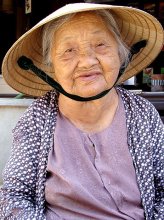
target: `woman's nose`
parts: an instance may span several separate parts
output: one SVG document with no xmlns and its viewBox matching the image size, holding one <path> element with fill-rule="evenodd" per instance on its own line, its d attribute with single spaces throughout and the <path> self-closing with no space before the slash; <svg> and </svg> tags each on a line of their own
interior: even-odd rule
<svg viewBox="0 0 164 220">
<path fill-rule="evenodd" d="M 79 52 L 79 60 L 78 65 L 79 67 L 83 67 L 88 68 L 95 65 L 99 63 L 98 59 L 97 58 L 96 54 L 92 48 L 87 48 L 83 49 L 83 50 Z"/>
</svg>

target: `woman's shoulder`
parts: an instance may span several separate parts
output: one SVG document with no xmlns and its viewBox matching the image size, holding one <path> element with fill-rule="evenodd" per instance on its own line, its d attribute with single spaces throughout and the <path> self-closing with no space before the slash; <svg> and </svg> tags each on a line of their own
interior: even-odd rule
<svg viewBox="0 0 164 220">
<path fill-rule="evenodd" d="M 131 113 L 132 111 L 133 117 L 135 113 L 135 115 L 139 115 L 147 118 L 148 119 L 150 119 L 155 116 L 159 117 L 158 111 L 157 111 L 155 107 L 150 101 L 138 94 L 136 94 L 132 91 L 125 89 L 121 87 L 118 87 L 117 89 L 121 96 L 122 100 L 123 100 L 126 112 Z"/>
<path fill-rule="evenodd" d="M 121 87 L 118 87 L 117 89 L 121 96 L 124 101 L 127 102 L 131 104 L 131 106 L 136 105 L 140 106 L 142 108 L 148 107 L 146 106 L 152 107 L 154 108 L 153 104 L 150 101 L 143 97 L 139 94 L 138 94 L 133 91 L 125 89 Z"/>
<path fill-rule="evenodd" d="M 53 107 L 56 103 L 57 105 L 58 98 L 58 94 L 54 91 L 56 90 L 52 90 L 47 92 L 42 96 L 37 98 L 32 102 L 31 106 L 34 107 L 36 106 L 40 108 L 38 109 L 42 108 L 46 108 L 50 106 L 51 108 L 51 106 Z"/>
<path fill-rule="evenodd" d="M 48 117 L 53 117 L 57 111 L 58 106 L 57 96 L 56 92 L 52 90 L 48 92 L 44 95 L 35 99 L 34 100 L 25 111 L 19 119 L 17 123 L 15 128 L 24 127 L 26 126 L 24 125 L 34 125 L 41 128 L 44 124 Z M 15 130 L 14 128 L 13 131 Z"/>
<path fill-rule="evenodd" d="M 52 111 L 56 111 L 58 107 L 58 97 L 57 93 L 53 90 L 52 90 L 50 91 L 49 91 L 45 94 L 44 95 L 33 100 L 33 101 L 28 107 L 25 112 L 25 114 L 29 114 L 34 116 L 37 115 L 35 116 L 39 115 L 42 115 L 43 118 L 48 112 Z"/>
</svg>

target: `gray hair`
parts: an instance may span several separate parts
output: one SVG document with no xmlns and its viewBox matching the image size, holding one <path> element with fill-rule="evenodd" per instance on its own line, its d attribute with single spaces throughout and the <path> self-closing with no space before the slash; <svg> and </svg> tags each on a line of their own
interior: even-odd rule
<svg viewBox="0 0 164 220">
<path fill-rule="evenodd" d="M 127 65 L 129 61 L 129 55 L 130 51 L 128 47 L 123 41 L 117 24 L 111 13 L 107 10 L 103 9 L 105 10 L 100 10 L 92 11 L 92 13 L 94 13 L 100 16 L 103 20 L 107 26 L 107 27 L 111 32 L 115 38 L 117 43 L 118 43 L 118 49 L 120 60 L 121 65 Z M 52 21 L 44 25 L 43 30 L 42 47 L 43 45 L 43 57 L 48 66 L 52 64 L 51 59 L 51 49 L 53 45 L 53 41 L 55 32 L 64 24 L 67 22 L 77 14 L 75 13 L 73 14 L 66 15 L 54 21 Z"/>
</svg>

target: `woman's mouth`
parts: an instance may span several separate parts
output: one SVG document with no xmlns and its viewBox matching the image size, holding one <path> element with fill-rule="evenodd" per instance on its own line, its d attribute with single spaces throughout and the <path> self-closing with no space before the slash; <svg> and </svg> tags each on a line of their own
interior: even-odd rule
<svg viewBox="0 0 164 220">
<path fill-rule="evenodd" d="M 91 72 L 93 73 L 88 73 L 82 74 L 77 77 L 77 79 L 79 79 L 83 81 L 92 81 L 96 79 L 100 74 L 100 72 Z"/>
</svg>

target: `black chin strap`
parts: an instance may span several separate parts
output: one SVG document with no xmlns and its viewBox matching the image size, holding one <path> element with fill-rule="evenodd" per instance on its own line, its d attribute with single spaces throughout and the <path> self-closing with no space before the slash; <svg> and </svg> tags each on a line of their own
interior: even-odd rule
<svg viewBox="0 0 164 220">
<path fill-rule="evenodd" d="M 68 93 L 63 89 L 59 83 L 58 83 L 52 78 L 43 71 L 35 66 L 32 60 L 28 58 L 25 56 L 21 56 L 18 60 L 17 62 L 20 68 L 24 69 L 25 70 L 30 70 L 34 73 L 40 78 L 54 88 L 60 93 L 74 100 L 79 101 L 83 101 L 81 102 L 95 100 L 100 98 L 104 96 L 116 85 L 118 78 L 122 75 L 125 70 L 127 66 L 124 63 L 120 69 L 118 77 L 116 81 L 112 87 L 94 96 L 88 97 L 83 97 Z M 131 48 L 129 56 L 129 63 L 131 60 L 133 55 L 139 52 L 141 48 L 145 47 L 147 42 L 146 40 L 143 40 L 133 45 Z"/>
</svg>

